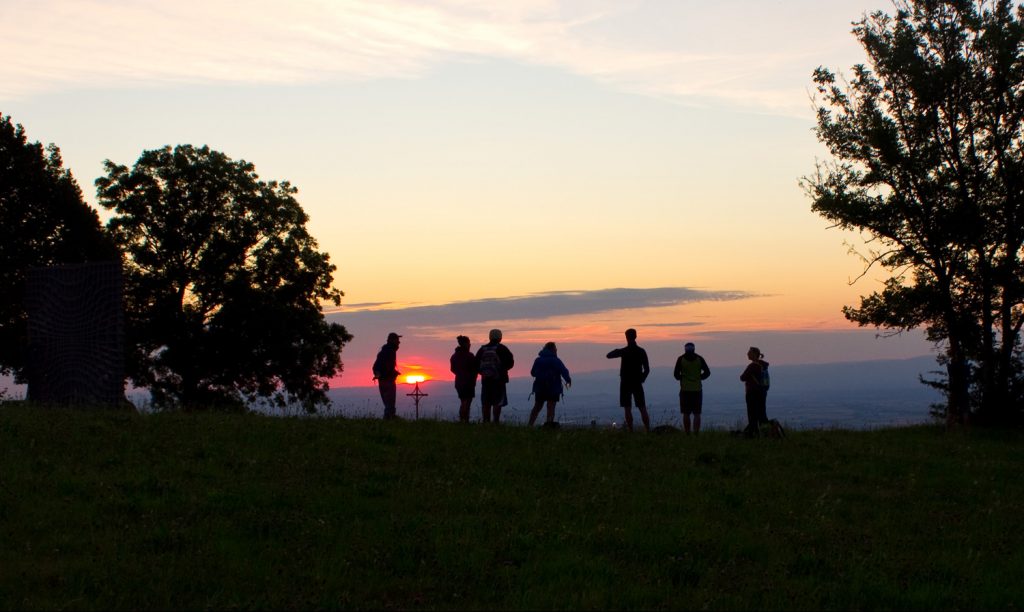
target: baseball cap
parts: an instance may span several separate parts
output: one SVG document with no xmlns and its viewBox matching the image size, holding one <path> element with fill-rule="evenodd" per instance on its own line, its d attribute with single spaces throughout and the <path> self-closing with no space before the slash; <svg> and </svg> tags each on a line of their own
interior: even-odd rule
<svg viewBox="0 0 1024 612">
<path fill-rule="evenodd" d="M 394 332 L 390 332 L 387 337 L 387 340 L 390 341 L 393 339 L 397 339 L 402 337 L 402 336 Z"/>
</svg>

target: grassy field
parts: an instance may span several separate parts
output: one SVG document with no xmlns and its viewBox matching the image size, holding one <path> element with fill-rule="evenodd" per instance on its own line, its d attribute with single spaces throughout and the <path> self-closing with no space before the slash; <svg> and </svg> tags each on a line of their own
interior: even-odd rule
<svg viewBox="0 0 1024 612">
<path fill-rule="evenodd" d="M 796 431 L 784 440 L 745 440 L 714 431 L 694 437 L 587 430 L 554 431 L 448 423 L 213 415 L 143 415 L 2 407 L 0 411 L 0 609 L 259 608 L 627 608 L 794 609 L 924 608 L 1017 609 L 1024 607 L 1024 435 L 1019 432 L 951 432 L 929 427 L 864 432 Z"/>
</svg>

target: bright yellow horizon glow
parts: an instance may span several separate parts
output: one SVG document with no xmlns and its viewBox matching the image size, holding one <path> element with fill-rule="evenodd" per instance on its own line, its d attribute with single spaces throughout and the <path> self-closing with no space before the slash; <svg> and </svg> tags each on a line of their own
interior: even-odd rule
<svg viewBox="0 0 1024 612">
<path fill-rule="evenodd" d="M 426 380 L 426 377 L 422 375 L 406 375 L 406 384 L 415 384 L 427 381 Z"/>
</svg>

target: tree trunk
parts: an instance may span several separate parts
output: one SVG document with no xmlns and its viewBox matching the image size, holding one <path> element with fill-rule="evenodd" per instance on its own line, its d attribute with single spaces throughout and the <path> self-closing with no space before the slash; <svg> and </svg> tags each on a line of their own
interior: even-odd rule
<svg viewBox="0 0 1024 612">
<path fill-rule="evenodd" d="M 982 346 L 979 361 L 981 373 L 981 402 L 978 408 L 983 413 L 988 413 L 999 394 L 999 370 L 997 362 L 994 334 L 995 324 L 993 293 L 994 287 L 992 267 L 984 252 L 979 252 L 979 275 L 982 287 L 981 324 L 981 336 Z"/>
<path fill-rule="evenodd" d="M 1003 274 L 1002 293 L 1002 300 L 1000 306 L 1000 326 L 1001 344 L 998 359 L 998 395 L 993 398 L 992 416 L 999 424 L 1006 424 L 1011 420 L 1013 408 L 1012 392 L 1015 374 L 1013 365 L 1014 351 L 1017 341 L 1017 333 L 1014 320 L 1013 305 L 1016 301 L 1016 297 L 1013 287 L 1015 283 L 1010 274 Z"/>
<path fill-rule="evenodd" d="M 958 318 L 953 311 L 946 314 L 948 334 L 947 365 L 948 384 L 946 422 L 947 427 L 966 424 L 969 413 L 968 365 L 961 338 L 962 330 Z"/>
</svg>

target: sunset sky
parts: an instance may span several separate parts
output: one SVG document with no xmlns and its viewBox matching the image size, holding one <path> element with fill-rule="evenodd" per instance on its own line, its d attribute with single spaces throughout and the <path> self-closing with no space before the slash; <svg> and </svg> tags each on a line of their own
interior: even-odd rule
<svg viewBox="0 0 1024 612">
<path fill-rule="evenodd" d="M 343 354 L 346 370 L 337 385 L 370 385 L 369 365 L 389 330 L 404 334 L 399 369 L 445 380 L 455 335 L 468 334 L 478 348 L 490 327 L 501 327 L 518 360 L 514 375 L 524 375 L 543 342 L 554 339 L 571 371 L 612 367 L 603 354 L 624 343 L 622 330 L 635 326 L 655 365 L 669 366 L 688 340 L 713 364 L 741 364 L 748 345 L 758 345 L 774 363 L 806 363 L 917 356 L 931 350 L 918 333 L 884 340 L 845 321 L 839 309 L 879 286 L 880 270 L 849 286 L 862 267 L 845 242 L 857 242 L 814 215 L 799 183 L 826 154 L 815 138 L 811 75 L 819 64 L 845 72 L 865 58 L 849 29 L 865 11 L 893 8 L 886 0 L 693 0 L 468 1 L 330 0 L 251 1 L 2 0 L 0 12 L 0 111 L 24 125 L 31 140 L 57 144 L 90 202 L 105 159 L 130 166 L 145 149 L 187 143 L 211 147 L 254 164 L 262 179 L 288 180 L 296 186 L 313 234 L 338 267 L 334 284 L 347 294 L 341 308 L 328 314 L 356 335 Z"/>
</svg>

